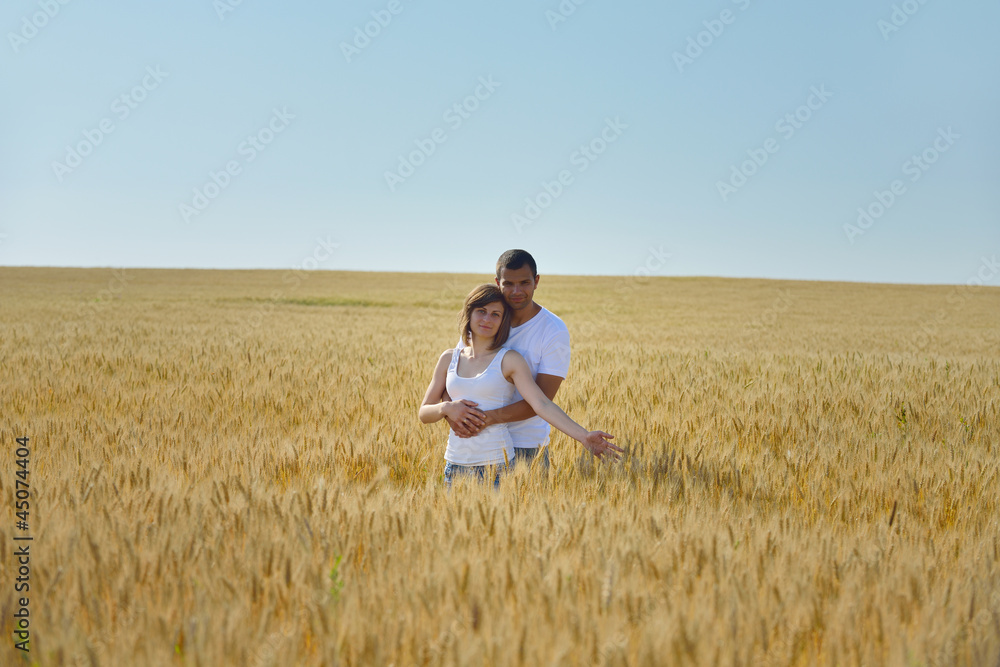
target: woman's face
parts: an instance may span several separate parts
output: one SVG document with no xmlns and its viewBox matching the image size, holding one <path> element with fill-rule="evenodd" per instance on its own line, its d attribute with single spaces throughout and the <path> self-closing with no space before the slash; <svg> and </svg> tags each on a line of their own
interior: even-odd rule
<svg viewBox="0 0 1000 667">
<path fill-rule="evenodd" d="M 493 302 L 473 309 L 470 318 L 470 329 L 473 334 L 486 338 L 492 338 L 498 331 L 504 315 L 504 308 L 502 302 Z"/>
</svg>

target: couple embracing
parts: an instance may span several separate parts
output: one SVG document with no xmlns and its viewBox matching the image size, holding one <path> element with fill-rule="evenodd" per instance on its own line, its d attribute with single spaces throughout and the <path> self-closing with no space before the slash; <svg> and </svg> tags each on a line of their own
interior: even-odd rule
<svg viewBox="0 0 1000 667">
<path fill-rule="evenodd" d="M 502 254 L 496 265 L 496 284 L 479 285 L 466 297 L 460 317 L 460 340 L 456 348 L 442 353 L 418 413 L 423 424 L 447 419 L 450 429 L 446 452 L 445 483 L 449 488 L 455 475 L 469 475 L 483 479 L 488 469 L 494 471 L 493 484 L 498 486 L 500 474 L 518 462 L 530 463 L 539 455 L 542 466 L 547 469 L 550 424 L 579 442 L 598 459 L 608 455 L 617 459 L 623 450 L 608 441 L 614 437 L 601 431 L 588 431 L 568 417 L 552 400 L 569 370 L 569 333 L 561 319 L 532 300 L 539 278 L 534 258 L 524 250 L 510 250 Z"/>
</svg>

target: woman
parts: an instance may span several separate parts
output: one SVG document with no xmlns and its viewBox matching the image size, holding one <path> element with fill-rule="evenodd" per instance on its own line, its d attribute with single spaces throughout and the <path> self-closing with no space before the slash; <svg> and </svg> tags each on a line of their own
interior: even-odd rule
<svg viewBox="0 0 1000 667">
<path fill-rule="evenodd" d="M 524 358 L 516 351 L 503 347 L 510 332 L 511 312 L 499 288 L 491 284 L 483 284 L 476 288 L 466 297 L 460 319 L 460 331 L 465 347 L 445 351 L 440 357 L 419 410 L 419 418 L 424 423 L 434 423 L 446 417 L 453 418 L 463 400 L 474 401 L 481 410 L 491 410 L 511 403 L 516 389 L 538 415 L 557 428 L 590 448 L 599 447 L 614 437 L 601 431 L 588 431 L 571 419 L 538 388 Z M 513 444 L 505 423 L 485 427 L 478 435 L 468 438 L 460 438 L 450 430 L 446 452 L 445 481 L 450 488 L 454 474 L 469 474 L 483 480 L 487 467 L 494 466 L 499 470 L 494 477 L 494 486 L 498 485 L 500 471 L 505 470 L 514 457 Z M 445 393 L 454 400 L 442 402 Z"/>
</svg>

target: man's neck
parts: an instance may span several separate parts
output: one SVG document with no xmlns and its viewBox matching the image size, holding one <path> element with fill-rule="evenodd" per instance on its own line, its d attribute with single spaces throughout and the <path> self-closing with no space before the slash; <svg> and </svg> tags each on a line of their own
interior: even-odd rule
<svg viewBox="0 0 1000 667">
<path fill-rule="evenodd" d="M 511 325 L 513 327 L 520 326 L 530 320 L 541 311 L 542 307 L 538 304 L 532 301 L 530 305 L 519 311 L 515 311 L 512 316 Z"/>
</svg>

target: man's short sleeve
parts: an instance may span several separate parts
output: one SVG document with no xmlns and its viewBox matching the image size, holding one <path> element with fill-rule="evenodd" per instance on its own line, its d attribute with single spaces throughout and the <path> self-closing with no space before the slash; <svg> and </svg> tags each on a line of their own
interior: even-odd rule
<svg viewBox="0 0 1000 667">
<path fill-rule="evenodd" d="M 556 376 L 566 379 L 570 364 L 570 339 L 568 329 L 560 322 L 560 326 L 550 334 L 545 342 L 538 370 L 538 374 L 543 374 Z"/>
</svg>

